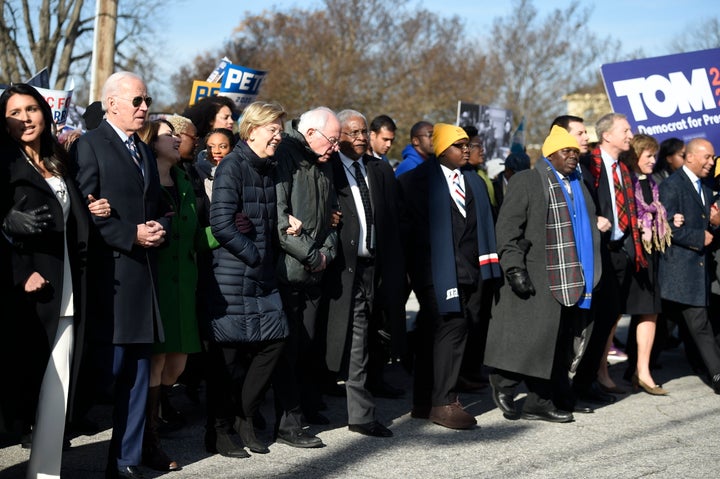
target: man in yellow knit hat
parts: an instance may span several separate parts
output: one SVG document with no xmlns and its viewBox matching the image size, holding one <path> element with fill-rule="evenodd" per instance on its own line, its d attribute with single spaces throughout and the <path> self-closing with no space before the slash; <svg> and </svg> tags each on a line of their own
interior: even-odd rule
<svg viewBox="0 0 720 479">
<path fill-rule="evenodd" d="M 428 418 L 436 424 L 455 429 L 470 429 L 476 425 L 475 417 L 464 410 L 458 399 L 456 387 L 470 322 L 476 322 L 483 296 L 492 293 L 495 281 L 501 276 L 496 252 L 492 213 L 485 184 L 477 174 L 463 175 L 461 169 L 467 163 L 469 155 L 468 136 L 461 127 L 439 123 L 433 127 L 433 150 L 436 155 L 398 178 L 406 201 L 407 212 L 403 230 L 408 241 L 406 252 L 409 278 L 420 306 L 415 334 L 417 339 L 414 371 L 413 418 Z"/>
<path fill-rule="evenodd" d="M 506 282 L 502 287 L 490 321 L 484 364 L 494 369 L 490 375 L 494 401 L 508 419 L 522 418 L 555 422 L 569 422 L 573 420 L 573 412 L 556 407 L 556 403 L 569 403 L 562 395 L 569 392 L 568 373 L 576 367 L 582 355 L 587 333 L 593 289 L 599 279 L 601 271 L 599 250 L 600 240 L 592 198 L 576 171 L 580 152 L 578 141 L 563 128 L 554 126 L 542 147 L 543 158 L 537 162 L 534 169 L 522 171 L 511 177 L 496 225 L 498 251 Z M 528 387 L 528 395 L 520 414 L 514 403 L 514 392 L 521 381 Z"/>
</svg>

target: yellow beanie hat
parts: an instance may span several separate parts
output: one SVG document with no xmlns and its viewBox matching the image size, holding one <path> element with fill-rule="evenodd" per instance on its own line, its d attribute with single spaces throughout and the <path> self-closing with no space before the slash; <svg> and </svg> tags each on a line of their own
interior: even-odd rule
<svg viewBox="0 0 720 479">
<path fill-rule="evenodd" d="M 555 125 L 552 128 L 549 135 L 545 140 L 542 147 L 542 153 L 544 157 L 548 157 L 554 153 L 565 148 L 571 148 L 580 149 L 579 144 L 576 138 L 570 134 L 567 130 L 559 126 Z"/>
<path fill-rule="evenodd" d="M 470 139 L 466 133 L 461 127 L 443 123 L 436 123 L 433 127 L 433 147 L 436 158 L 438 157 L 455 142 L 461 139 Z"/>
</svg>

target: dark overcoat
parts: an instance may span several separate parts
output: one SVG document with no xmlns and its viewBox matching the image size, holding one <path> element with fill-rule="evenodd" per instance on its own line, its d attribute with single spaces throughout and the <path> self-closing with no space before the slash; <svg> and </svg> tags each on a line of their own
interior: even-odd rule
<svg viewBox="0 0 720 479">
<path fill-rule="evenodd" d="M 659 185 L 660 201 L 666 209 L 668 218 L 672 218 L 677 213 L 684 215 L 684 224 L 678 228 L 670 221 L 673 236 L 671 245 L 660 258 L 659 271 L 659 281 L 662 298 L 686 305 L 700 307 L 708 306 L 709 299 L 710 269 L 708 265 L 711 249 L 704 246 L 705 236 L 709 223 L 711 201 L 713 197 L 710 189 L 703 185 L 704 205 L 692 182 L 681 167 Z"/>
<path fill-rule="evenodd" d="M 398 352 L 405 337 L 405 300 L 406 282 L 405 263 L 400 234 L 400 214 L 401 208 L 399 187 L 392 168 L 382 160 L 366 155 L 362 159 L 366 168 L 371 199 L 375 232 L 375 304 L 383 308 L 388 319 L 394 350 Z M 360 224 L 352 192 L 339 155 L 335 152 L 330 159 L 333 169 L 333 182 L 342 213 L 342 220 L 338 227 L 339 243 L 337 256 L 325 272 L 323 294 L 329 299 L 326 360 L 329 370 L 339 371 L 344 356 L 348 351 L 352 322 L 353 285 L 355 280 Z"/>
<path fill-rule="evenodd" d="M 149 147 L 135 138 L 145 174 L 139 172 L 126 146 L 111 125 L 105 119 L 99 127 L 84 134 L 74 143 L 72 153 L 77 165 L 76 179 L 84 197 L 107 198 L 113 210 L 109 218 L 92 216 L 94 222 L 103 241 L 92 261 L 93 272 L 98 282 L 98 321 L 92 332 L 95 339 L 116 344 L 150 344 L 164 339 L 157 297 L 157 248 L 145 248 L 136 244 L 137 226 L 151 220 L 159 221 L 169 232 L 170 218 L 161 218 L 161 187 L 155 158 Z"/>
<path fill-rule="evenodd" d="M 517 267 L 527 270 L 536 292 L 526 300 L 518 297 L 506 282 L 501 288 L 490 319 L 485 356 L 485 365 L 538 378 L 549 378 L 553 364 L 561 316 L 561 305 L 550 292 L 546 267 L 546 227 L 549 202 L 547 171 L 541 167 L 533 169 L 519 172 L 511 177 L 497 221 L 496 232 L 500 263 L 504 271 Z M 583 184 L 582 188 L 592 231 L 594 259 L 594 271 L 593 286 L 597 285 L 601 275 L 600 240 L 592 198 Z"/>
<path fill-rule="evenodd" d="M 18 321 L 13 327 L 15 331 L 12 348 L 17 351 L 13 358 L 19 372 L 18 379 L 30 390 L 26 391 L 7 384 L 8 390 L 15 390 L 33 404 L 29 408 L 33 409 L 38 397 L 41 382 L 57 332 L 64 282 L 65 240 L 67 243 L 67 255 L 72 279 L 74 344 L 69 397 L 69 411 L 72 407 L 83 347 L 88 295 L 87 269 L 90 214 L 85 200 L 72 177 L 66 174 L 64 179 L 70 203 L 70 211 L 67 223 L 64 222 L 62 207 L 56 195 L 42 176 L 25 158 L 18 148 L 11 148 L 3 159 L 9 168 L 9 194 L 2 196 L 11 202 L 2 208 L 3 212 L 12 205 L 22 210 L 34 209 L 46 204 L 52 217 L 50 228 L 38 234 L 12 237 L 12 289 L 11 304 L 4 304 L 11 316 L 7 321 Z M 38 272 L 50 283 L 41 290 L 34 293 L 25 293 L 24 284 L 33 272 Z"/>
</svg>

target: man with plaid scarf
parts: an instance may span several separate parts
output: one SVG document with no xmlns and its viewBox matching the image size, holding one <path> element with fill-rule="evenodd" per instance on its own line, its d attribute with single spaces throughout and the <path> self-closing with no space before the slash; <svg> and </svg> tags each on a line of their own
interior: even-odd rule
<svg viewBox="0 0 720 479">
<path fill-rule="evenodd" d="M 494 401 L 508 419 L 522 418 L 555 422 L 573 421 L 572 405 L 566 409 L 557 406 L 571 402 L 564 395 L 569 392 L 568 373 L 576 367 L 585 347 L 590 323 L 590 306 L 593 302 L 592 293 L 601 273 L 599 248 L 600 240 L 592 198 L 576 171 L 579 157 L 579 143 L 562 127 L 554 126 L 542 147 L 544 157 L 533 169 L 520 172 L 512 176 L 496 225 L 499 258 L 507 281 L 502 287 L 489 326 L 485 364 L 494 369 L 490 376 Z M 521 413 L 516 410 L 513 393 L 520 382 L 525 382 L 529 392 Z"/>
</svg>

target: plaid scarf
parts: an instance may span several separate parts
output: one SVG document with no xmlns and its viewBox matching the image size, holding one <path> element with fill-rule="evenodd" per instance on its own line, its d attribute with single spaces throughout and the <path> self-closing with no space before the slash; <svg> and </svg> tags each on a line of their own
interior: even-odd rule
<svg viewBox="0 0 720 479">
<path fill-rule="evenodd" d="M 570 206 L 566 191 L 559 181 L 555 170 L 546 159 L 546 164 L 549 194 L 548 199 L 549 203 L 546 224 L 546 262 L 549 288 L 554 298 L 561 304 L 567 307 L 573 306 L 577 304 L 581 307 L 589 308 L 592 289 L 592 272 L 589 279 L 589 287 L 584 274 L 583 265 L 580 260 L 576 239 L 575 228 L 582 225 L 574 225 L 570 210 L 579 206 L 580 198 L 574 198 L 582 195 L 577 178 L 570 182 L 573 189 L 573 207 Z M 592 271 L 592 254 L 590 254 L 590 267 Z M 588 223 L 585 228 L 590 229 Z"/>
<path fill-rule="evenodd" d="M 644 253 L 638 225 L 638 218 L 633 183 L 628 167 L 622 162 L 618 162 L 621 172 L 621 180 L 625 195 L 626 205 L 630 222 L 630 227 L 633 241 L 635 256 L 635 270 L 637 271 L 648 266 Z M 596 147 L 592 152 L 593 161 L 590 164 L 590 171 L 593 176 L 595 189 L 599 188 L 599 182 L 603 164 L 600 148 Z"/>
</svg>

